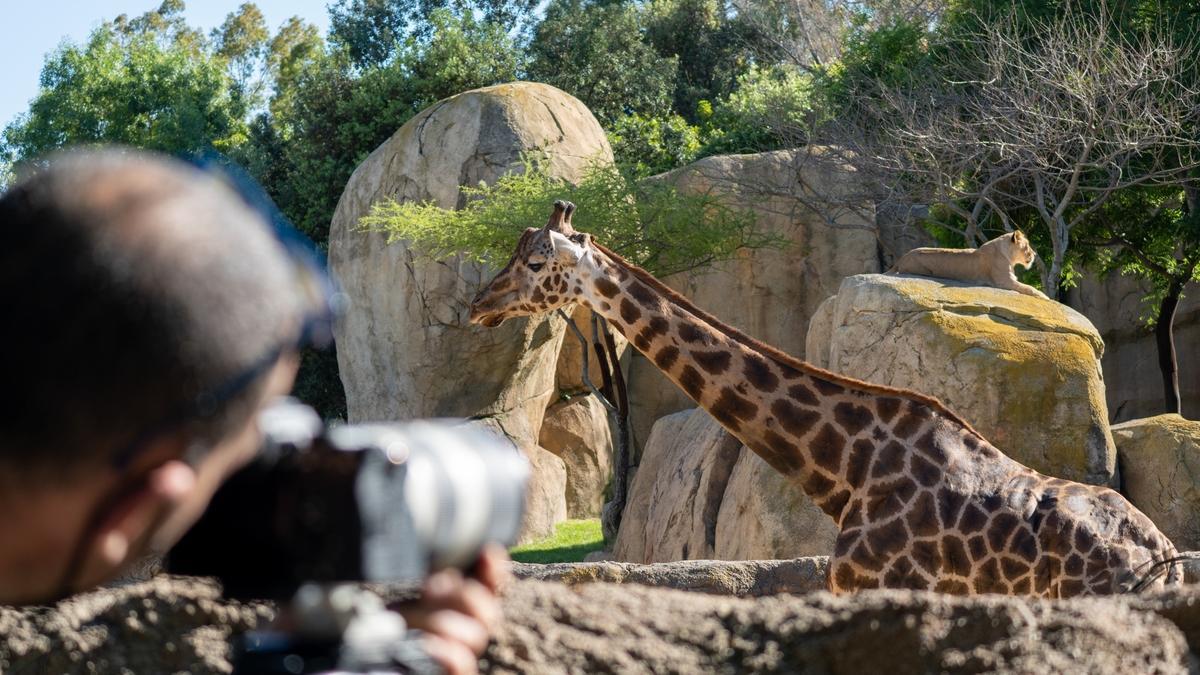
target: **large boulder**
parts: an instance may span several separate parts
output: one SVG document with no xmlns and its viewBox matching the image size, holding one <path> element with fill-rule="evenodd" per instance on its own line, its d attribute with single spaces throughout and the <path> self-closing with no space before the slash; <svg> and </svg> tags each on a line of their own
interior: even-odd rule
<svg viewBox="0 0 1200 675">
<path fill-rule="evenodd" d="M 1078 481 L 1108 485 L 1115 484 L 1116 452 L 1110 433 L 1100 361 L 1104 346 L 1094 326 L 1083 316 L 1065 305 L 1008 291 L 928 278 L 885 275 L 864 275 L 846 278 L 837 294 L 820 307 L 809 331 L 807 353 L 812 364 L 869 382 L 914 390 L 940 399 L 1009 456 L 1045 474 Z"/>
<path fill-rule="evenodd" d="M 1149 418 L 1133 420 L 1112 427 L 1112 433 L 1121 462 L 1123 491 L 1128 499 L 1149 517 L 1180 550 L 1200 550 L 1200 422 L 1185 419 L 1176 414 L 1165 414 Z"/>
<path fill-rule="evenodd" d="M 836 165 L 813 161 L 813 151 L 799 150 L 709 157 L 657 179 L 671 182 L 683 193 L 716 195 L 734 208 L 752 211 L 759 226 L 787 242 L 782 249 L 741 250 L 734 259 L 692 272 L 673 275 L 663 281 L 719 319 L 800 358 L 804 357 L 804 337 L 811 317 L 820 303 L 835 292 L 844 276 L 880 270 L 874 221 L 846 212 L 833 225 L 809 206 L 811 190 L 850 180 L 852 176 Z M 648 360 L 635 353 L 629 367 L 631 423 L 637 443 L 645 443 L 651 427 L 660 417 L 695 405 Z"/>
<path fill-rule="evenodd" d="M 1148 284 L 1126 276 L 1112 275 L 1101 278 L 1086 274 L 1068 296 L 1069 302 L 1093 322 L 1106 345 L 1102 362 L 1106 383 L 1107 404 L 1112 421 L 1123 421 L 1153 416 L 1164 411 L 1163 387 L 1154 332 L 1141 319 L 1150 308 L 1144 301 L 1151 292 Z M 1185 415 L 1200 416 L 1200 294 L 1188 293 L 1181 302 L 1173 325 L 1177 355 L 1182 410 Z"/>
<path fill-rule="evenodd" d="M 555 404 L 546 411 L 539 439 L 540 445 L 564 461 L 566 478 L 565 493 L 567 517 L 579 519 L 599 517 L 604 498 L 604 492 L 612 474 L 614 446 L 611 430 L 606 410 L 594 395 L 582 395 Z"/>
<path fill-rule="evenodd" d="M 769 467 L 702 410 L 692 409 L 665 416 L 653 428 L 632 484 L 629 499 L 613 549 L 613 560 L 638 563 L 649 563 L 710 558 L 731 559 L 772 559 L 831 554 L 837 531 L 832 519 L 816 508 L 800 488 Z"/>
<path fill-rule="evenodd" d="M 458 257 L 436 263 L 419 257 L 402 241 L 389 244 L 384 234 L 363 231 L 358 223 L 376 201 L 428 201 L 449 209 L 463 205 L 461 186 L 493 181 L 507 172 L 523 170 L 522 153 L 539 152 L 550 174 L 570 181 L 581 178 L 591 161 L 611 162 L 611 149 L 599 124 L 580 101 L 550 86 L 531 83 L 513 83 L 471 91 L 443 100 L 414 117 L 365 159 L 354 172 L 339 201 L 330 226 L 329 269 L 349 299 L 349 310 L 337 328 L 338 358 L 351 422 L 437 416 L 488 418 L 523 449 L 535 447 L 544 410 L 556 392 L 555 367 L 566 323 L 555 315 L 510 321 L 496 330 L 468 325 L 469 303 L 481 285 L 496 272 Z M 535 470 L 555 464 L 533 457 Z M 531 514 L 533 519 L 549 523 L 550 514 Z"/>
</svg>

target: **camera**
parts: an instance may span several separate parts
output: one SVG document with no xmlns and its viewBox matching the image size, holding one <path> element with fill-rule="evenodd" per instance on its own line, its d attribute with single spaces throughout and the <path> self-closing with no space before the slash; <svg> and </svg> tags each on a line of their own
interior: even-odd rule
<svg viewBox="0 0 1200 675">
<path fill-rule="evenodd" d="M 527 460 L 510 442 L 482 428 L 459 421 L 424 420 L 393 424 L 343 425 L 327 429 L 315 411 L 289 398 L 266 408 L 258 422 L 266 440 L 255 461 L 232 476 L 218 491 L 204 515 L 167 556 L 166 568 L 170 573 L 218 577 L 228 598 L 290 600 L 302 584 L 350 581 L 419 581 L 435 570 L 450 567 L 470 570 L 485 543 L 514 544 L 521 525 L 529 470 Z"/>
<path fill-rule="evenodd" d="M 283 399 L 265 410 L 258 419 L 265 441 L 253 463 L 236 473 L 218 490 L 204 515 L 167 556 L 166 568 L 170 573 L 218 577 L 228 598 L 283 600 L 291 629 L 254 631 L 236 640 L 233 651 L 234 673 L 397 672 L 432 675 L 442 671 L 422 650 L 419 639 L 377 595 L 350 582 L 362 581 L 421 581 L 431 572 L 451 566 L 469 571 L 488 542 L 513 545 L 520 530 L 529 471 L 528 462 L 512 444 L 485 430 L 462 422 L 421 420 L 400 424 L 346 425 L 328 429 L 315 412 L 292 399 Z"/>
</svg>

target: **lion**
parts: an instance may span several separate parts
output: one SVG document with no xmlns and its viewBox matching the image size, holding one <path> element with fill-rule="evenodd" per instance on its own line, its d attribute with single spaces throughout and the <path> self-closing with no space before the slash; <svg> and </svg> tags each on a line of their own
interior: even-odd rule
<svg viewBox="0 0 1200 675">
<path fill-rule="evenodd" d="M 889 271 L 893 273 L 928 276 L 980 283 L 1044 299 L 1049 299 L 1041 291 L 1017 280 L 1013 270 L 1014 264 L 1027 268 L 1033 263 L 1036 255 L 1024 234 L 1018 230 L 990 240 L 977 249 L 916 248 L 903 255 Z"/>
</svg>

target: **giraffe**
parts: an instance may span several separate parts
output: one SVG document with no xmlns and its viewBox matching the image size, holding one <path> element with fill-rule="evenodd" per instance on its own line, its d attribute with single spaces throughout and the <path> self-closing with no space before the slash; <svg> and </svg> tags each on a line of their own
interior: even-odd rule
<svg viewBox="0 0 1200 675">
<path fill-rule="evenodd" d="M 817 368 L 729 327 L 571 225 L 573 204 L 557 201 L 547 225 L 524 231 L 511 260 L 473 300 L 470 321 L 491 328 L 512 317 L 532 315 L 577 302 L 599 313 L 680 388 L 755 453 L 802 488 L 840 528 L 826 581 L 835 594 L 870 588 L 911 588 L 965 595 L 992 593 L 1045 597 L 1109 594 L 1181 582 L 1182 570 L 1175 548 L 1144 514 L 1111 489 L 1045 476 L 1007 457 L 936 399 L 911 391 L 866 383 Z"/>
</svg>

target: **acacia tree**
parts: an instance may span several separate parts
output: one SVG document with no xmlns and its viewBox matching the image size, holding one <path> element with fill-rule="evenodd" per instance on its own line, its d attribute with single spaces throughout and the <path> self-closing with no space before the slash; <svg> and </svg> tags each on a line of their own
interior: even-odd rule
<svg viewBox="0 0 1200 675">
<path fill-rule="evenodd" d="M 872 93 L 855 100 L 844 118 L 826 123 L 821 136 L 840 149 L 841 160 L 855 169 L 867 194 L 837 194 L 829 201 L 843 207 L 870 202 L 901 217 L 933 223 L 961 235 L 969 245 L 982 243 L 995 229 L 1011 230 L 1021 225 L 1037 227 L 1052 251 L 1048 265 L 1039 263 L 1044 291 L 1053 298 L 1059 294 L 1073 232 L 1123 191 L 1139 187 L 1183 185 L 1200 161 L 1200 139 L 1195 130 L 1200 117 L 1200 93 L 1192 76 L 1197 52 L 1194 41 L 1177 42 L 1165 27 L 1154 26 L 1132 35 L 1118 33 L 1104 7 L 1089 12 L 1067 12 L 1057 18 L 1022 22 L 1014 15 L 954 35 L 953 49 L 935 47 L 927 66 L 902 85 L 877 82 Z"/>
</svg>

